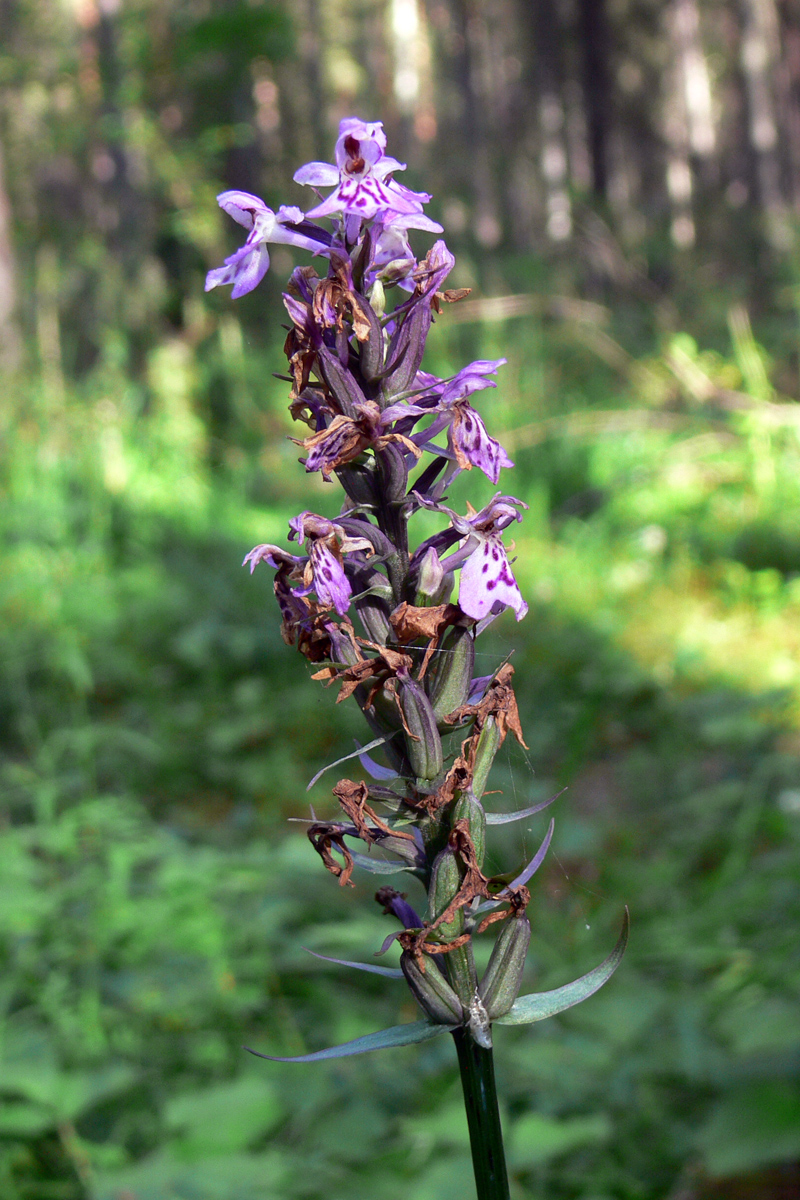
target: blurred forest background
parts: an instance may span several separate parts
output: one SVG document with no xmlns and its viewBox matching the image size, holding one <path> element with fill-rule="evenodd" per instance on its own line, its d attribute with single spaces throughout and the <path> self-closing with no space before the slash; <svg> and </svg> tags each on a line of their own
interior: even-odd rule
<svg viewBox="0 0 800 1200">
<path fill-rule="evenodd" d="M 0 0 L 0 530 L 0 1196 L 12 1200 L 456 1200 L 472 1195 L 466 1129 L 450 1040 L 325 1066 L 293 1067 L 253 1061 L 239 1047 L 298 1053 L 416 1016 L 406 989 L 370 976 L 351 977 L 300 949 L 368 960 L 388 931 L 365 876 L 352 894 L 325 876 L 292 816 L 307 814 L 307 779 L 362 734 L 358 712 L 335 707 L 280 639 L 268 571 L 249 579 L 239 563 L 256 541 L 284 542 L 287 519 L 306 506 L 331 515 L 335 493 L 298 468 L 282 382 L 280 289 L 296 257 L 278 247 L 265 284 L 235 305 L 223 290 L 203 296 L 204 277 L 241 239 L 214 201 L 222 188 L 254 190 L 270 204 L 312 202 L 290 179 L 298 164 L 329 158 L 341 116 L 382 119 L 410 186 L 428 190 L 471 297 L 442 315 L 429 341 L 428 369 L 443 375 L 476 358 L 509 357 L 482 411 L 518 465 L 502 485 L 531 504 L 517 538 L 517 573 L 532 610 L 519 627 L 506 615 L 481 642 L 487 671 L 512 649 L 529 756 L 504 748 L 491 781 L 498 807 L 533 801 L 561 787 L 553 851 L 533 887 L 530 984 L 542 991 L 589 969 L 611 948 L 626 901 L 634 916 L 630 952 L 612 984 L 583 1006 L 540 1026 L 498 1033 L 498 1066 L 516 1200 L 792 1200 L 800 1195 L 800 403 L 800 2 L 781 0 Z M 544 819 L 491 844 L 498 870 L 540 842 Z M 324 780 L 310 795 L 319 813 L 333 811 Z M 482 504 L 493 489 L 469 477 L 469 497 Z"/>
</svg>

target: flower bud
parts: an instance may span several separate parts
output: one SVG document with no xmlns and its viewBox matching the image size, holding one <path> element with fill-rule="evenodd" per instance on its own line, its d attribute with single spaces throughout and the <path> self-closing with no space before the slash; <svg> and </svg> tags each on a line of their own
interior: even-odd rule
<svg viewBox="0 0 800 1200">
<path fill-rule="evenodd" d="M 360 314 L 365 316 L 369 323 L 370 329 L 366 339 L 360 342 L 360 369 L 363 379 L 368 382 L 373 382 L 379 377 L 383 369 L 384 347 L 384 337 L 383 330 L 376 314 L 370 305 L 360 296 Z"/>
<path fill-rule="evenodd" d="M 418 569 L 414 602 L 415 607 L 433 607 L 446 602 L 452 590 L 453 584 L 453 573 L 444 571 L 437 553 L 433 547 L 429 547 L 422 558 Z"/>
<path fill-rule="evenodd" d="M 475 656 L 473 630 L 460 627 L 451 627 L 444 634 L 426 681 L 428 693 L 435 716 L 439 719 L 454 711 L 466 703 L 471 683 Z"/>
<path fill-rule="evenodd" d="M 472 786 L 475 797 L 479 799 L 484 793 L 489 772 L 500 744 L 500 730 L 494 717 L 489 716 L 479 736 L 473 768 L 473 781 Z"/>
<path fill-rule="evenodd" d="M 369 301 L 373 310 L 378 317 L 382 316 L 385 312 L 386 308 L 384 287 L 380 278 L 376 277 L 369 293 Z"/>
<path fill-rule="evenodd" d="M 416 778 L 424 780 L 432 780 L 440 774 L 443 768 L 443 750 L 435 716 L 430 702 L 421 685 L 407 675 L 399 681 L 399 696 L 407 728 L 406 737 L 406 752 Z"/>
<path fill-rule="evenodd" d="M 458 996 L 435 964 L 429 959 L 424 970 L 421 962 L 410 951 L 403 951 L 400 961 L 400 966 L 414 996 L 429 1018 L 437 1024 L 458 1025 L 463 1022 L 464 1012 Z"/>
<path fill-rule="evenodd" d="M 454 806 L 451 819 L 453 824 L 462 819 L 467 821 L 469 833 L 473 843 L 478 867 L 482 868 L 484 859 L 486 838 L 486 818 L 484 808 L 471 791 L 465 791 Z"/>
<path fill-rule="evenodd" d="M 494 946 L 486 972 L 480 984 L 479 995 L 491 1020 L 506 1015 L 511 1009 L 517 997 L 521 983 L 525 960 L 531 937 L 530 922 L 525 915 L 508 918 L 503 925 Z"/>
</svg>

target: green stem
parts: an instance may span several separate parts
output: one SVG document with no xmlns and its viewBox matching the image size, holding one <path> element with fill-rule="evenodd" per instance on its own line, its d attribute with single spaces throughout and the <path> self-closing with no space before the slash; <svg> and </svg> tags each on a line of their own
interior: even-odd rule
<svg viewBox="0 0 800 1200">
<path fill-rule="evenodd" d="M 452 1031 L 457 1050 L 469 1131 L 478 1200 L 509 1200 L 509 1189 L 496 1089 L 492 1051 L 477 1044 L 466 1027 Z"/>
</svg>

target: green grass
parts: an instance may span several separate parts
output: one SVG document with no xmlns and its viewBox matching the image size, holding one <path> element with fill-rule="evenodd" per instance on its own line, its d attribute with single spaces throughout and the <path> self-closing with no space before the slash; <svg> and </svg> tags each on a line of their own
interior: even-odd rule
<svg viewBox="0 0 800 1200">
<path fill-rule="evenodd" d="M 333 811 L 324 780 L 307 796 L 305 783 L 320 766 L 350 749 L 361 718 L 310 680 L 304 662 L 280 641 L 268 571 L 249 577 L 239 563 L 255 541 L 283 541 L 288 518 L 305 506 L 330 512 L 338 497 L 296 466 L 275 346 L 243 351 L 239 325 L 231 318 L 191 356 L 179 342 L 165 344 L 136 384 L 109 365 L 59 399 L 34 380 L 7 398 L 3 421 L 0 593 L 0 962 L 0 1192 L 5 1200 L 339 1200 L 464 1200 L 472 1184 L 453 1048 L 443 1041 L 328 1066 L 293 1067 L 250 1059 L 240 1045 L 295 1054 L 416 1016 L 407 990 L 373 976 L 351 976 L 303 953 L 302 947 L 368 960 L 389 929 L 363 876 L 354 891 L 336 888 L 289 817 Z M 765 357 L 745 328 L 712 355 L 683 337 L 621 355 L 611 325 L 544 314 L 498 323 L 440 325 L 432 338 L 431 370 L 455 369 L 467 357 L 509 357 L 501 385 L 481 406 L 518 463 L 501 485 L 531 506 L 516 536 L 517 570 L 532 611 L 519 627 L 507 613 L 478 646 L 487 670 L 512 649 L 528 753 L 506 746 L 489 783 L 500 806 L 569 786 L 557 804 L 554 849 L 533 885 L 531 987 L 556 987 L 605 957 L 628 902 L 633 922 L 629 954 L 613 982 L 585 1005 L 532 1030 L 498 1030 L 498 1068 L 516 1196 L 573 1200 L 658 1200 L 692 1180 L 750 1175 L 798 1157 L 797 874 L 800 867 L 800 450 L 793 406 L 764 391 Z M 545 817 L 493 837 L 490 858 L 504 869 L 542 839 Z M 483 503 L 494 489 L 473 474 L 452 488 L 453 507 Z"/>
</svg>

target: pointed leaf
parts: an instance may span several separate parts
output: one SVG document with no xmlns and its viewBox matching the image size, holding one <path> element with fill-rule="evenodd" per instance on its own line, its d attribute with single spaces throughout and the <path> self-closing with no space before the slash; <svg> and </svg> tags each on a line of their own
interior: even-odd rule
<svg viewBox="0 0 800 1200">
<path fill-rule="evenodd" d="M 397 778 L 397 772 L 394 768 L 382 766 L 373 760 L 362 746 L 356 740 L 357 754 L 364 770 L 368 772 L 374 779 L 386 781 Z"/>
<path fill-rule="evenodd" d="M 405 871 L 412 871 L 416 869 L 414 866 L 403 863 L 397 860 L 390 860 L 374 858 L 357 852 L 351 852 L 355 865 L 371 873 L 385 875 Z"/>
<path fill-rule="evenodd" d="M 306 791 L 310 790 L 323 774 L 334 767 L 354 758 L 359 757 L 366 751 L 368 751 L 384 744 L 392 738 L 396 734 L 392 733 L 375 739 L 364 746 L 351 753 L 346 755 L 322 768 L 311 780 L 307 786 Z"/>
<path fill-rule="evenodd" d="M 562 790 L 546 800 L 524 809 L 508 813 L 486 813 L 486 821 L 487 825 L 499 825 L 521 820 L 534 815 L 547 807 L 557 799 L 567 789 Z"/>
<path fill-rule="evenodd" d="M 551 819 L 547 832 L 536 854 L 522 872 L 505 888 L 498 894 L 497 898 L 503 898 L 515 889 L 525 885 L 541 866 L 547 853 L 554 831 L 554 819 Z"/>
<path fill-rule="evenodd" d="M 242 1047 L 258 1057 L 281 1062 L 308 1062 L 332 1059 L 361 1054 L 380 1049 L 407 1045 L 428 1040 L 450 1030 L 450 1026 L 438 1025 L 428 1021 L 420 1021 L 397 1026 L 355 1039 L 341 1045 L 305 1055 L 290 1057 L 273 1056 L 260 1053 L 248 1047 Z"/>
<path fill-rule="evenodd" d="M 306 952 L 319 959 L 339 965 L 349 967 L 383 976 L 388 978 L 399 979 L 403 978 L 403 970 L 349 960 L 343 960 L 333 957 L 320 954 L 305 947 L 302 947 Z"/>
<path fill-rule="evenodd" d="M 607 982 L 621 962 L 628 939 L 629 927 L 629 914 L 626 906 L 622 930 L 615 948 L 604 962 L 577 980 L 551 991 L 519 997 L 508 1014 L 495 1020 L 495 1024 L 506 1025 L 528 1024 L 553 1016 L 585 1000 Z"/>
</svg>

